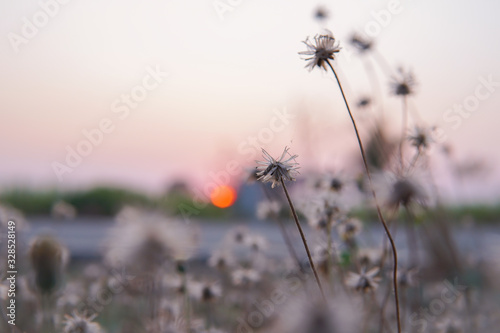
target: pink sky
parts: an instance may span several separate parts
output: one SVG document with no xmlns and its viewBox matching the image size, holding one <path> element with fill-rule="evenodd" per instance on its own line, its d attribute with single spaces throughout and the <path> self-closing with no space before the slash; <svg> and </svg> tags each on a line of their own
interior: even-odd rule
<svg viewBox="0 0 500 333">
<path fill-rule="evenodd" d="M 178 175 L 189 177 L 193 183 L 206 182 L 210 171 L 219 170 L 234 158 L 242 165 L 252 164 L 254 158 L 242 152 L 250 136 L 255 136 L 270 126 L 276 109 L 297 115 L 299 110 L 308 110 L 318 138 L 316 160 L 309 160 L 296 120 L 275 132 L 271 141 L 258 143 L 276 154 L 287 144 L 303 157 L 301 164 L 348 169 L 345 160 L 356 143 L 335 83 L 330 75 L 316 71 L 309 73 L 297 53 L 305 49 L 301 40 L 320 31 L 320 25 L 311 17 L 317 3 L 305 1 L 244 1 L 223 13 L 217 12 L 212 1 L 111 1 L 107 2 L 74 0 L 51 8 L 53 15 L 25 42 L 13 47 L 12 34 L 23 36 L 24 16 L 31 22 L 42 10 L 38 1 L 4 2 L 0 4 L 0 119 L 0 185 L 48 185 L 66 188 L 106 181 L 157 191 Z M 376 38 L 377 48 L 394 67 L 401 65 L 412 69 L 419 83 L 416 96 L 412 101 L 428 124 L 442 126 L 460 158 L 483 157 L 491 167 L 486 193 L 499 195 L 500 173 L 496 167 L 500 159 L 496 144 L 500 140 L 498 108 L 500 104 L 500 93 L 494 89 L 455 129 L 443 117 L 448 109 L 474 95 L 482 77 L 500 81 L 500 46 L 494 42 L 500 24 L 496 18 L 500 5 L 494 2 L 442 1 L 403 1 L 387 23 L 376 19 L 395 4 L 389 1 L 359 1 L 325 4 L 333 17 L 326 25 L 342 43 L 344 50 L 336 64 L 348 86 L 347 93 L 354 105 L 356 97 L 371 91 L 360 58 L 347 56 L 349 46 L 343 43 L 353 31 L 365 31 L 370 24 L 379 24 L 380 32 Z M 85 137 L 81 131 L 98 127 L 102 119 L 109 119 L 113 127 L 71 173 L 66 173 L 61 183 L 51 167 L 54 162 L 64 163 L 68 145 L 74 149 Z M 151 88 L 126 117 L 116 110 L 124 94 L 141 93 L 145 78 Z M 400 121 L 400 101 L 386 97 L 384 104 L 395 130 Z M 156 68 L 168 73 L 157 86 L 148 76 Z M 387 94 L 388 80 L 384 76 L 381 89 Z M 478 184 L 472 191 L 478 195 L 484 185 Z"/>
</svg>

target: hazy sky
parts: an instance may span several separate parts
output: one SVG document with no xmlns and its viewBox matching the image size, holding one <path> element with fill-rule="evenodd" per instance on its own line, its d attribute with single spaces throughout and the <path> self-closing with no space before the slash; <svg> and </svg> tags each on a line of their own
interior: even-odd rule
<svg viewBox="0 0 500 333">
<path fill-rule="evenodd" d="M 329 28 L 345 48 L 336 63 L 352 103 L 371 89 L 360 57 L 350 53 L 346 41 L 353 31 L 375 34 L 376 47 L 391 66 L 411 68 L 418 81 L 417 93 L 411 102 L 428 124 L 443 127 L 459 158 L 484 158 L 491 167 L 488 192 L 498 193 L 500 152 L 496 145 L 500 140 L 499 121 L 500 89 L 500 46 L 496 41 L 500 25 L 498 18 L 500 3 L 495 1 L 323 1 L 212 1 L 130 1 L 73 0 L 63 4 L 55 0 L 27 1 L 0 1 L 0 185 L 52 185 L 64 188 L 104 181 L 157 190 L 176 176 L 185 176 L 196 182 L 206 182 L 210 172 L 223 171 L 227 162 L 234 159 L 241 165 L 250 165 L 260 154 L 253 156 L 248 136 L 266 138 L 258 144 L 277 154 L 287 144 L 305 158 L 298 162 L 323 167 L 349 168 L 345 160 L 356 143 L 338 90 L 330 74 L 306 70 L 298 52 L 304 50 L 303 39 L 321 31 L 321 24 L 312 16 L 316 7 L 322 5 L 329 10 L 330 18 L 323 26 Z M 98 128 L 103 121 L 108 131 L 90 147 L 89 154 L 60 181 L 53 169 L 53 162 L 65 164 L 68 149 L 85 148 L 83 131 Z M 385 112 L 396 129 L 400 122 L 401 104 L 396 98 L 384 97 Z M 309 154 L 303 141 L 302 126 L 305 114 L 314 131 L 316 154 Z M 478 88 L 482 97 L 470 113 L 446 112 L 456 104 L 473 103 Z M 275 120 L 277 110 L 295 115 L 294 121 Z M 388 79 L 378 70 L 384 94 L 388 94 Z M 135 94 L 140 100 L 126 102 L 124 95 Z M 477 88 L 484 80 L 494 82 L 487 87 Z M 265 128 L 276 129 L 269 140 Z M 357 113 L 362 124 L 369 116 Z"/>
</svg>

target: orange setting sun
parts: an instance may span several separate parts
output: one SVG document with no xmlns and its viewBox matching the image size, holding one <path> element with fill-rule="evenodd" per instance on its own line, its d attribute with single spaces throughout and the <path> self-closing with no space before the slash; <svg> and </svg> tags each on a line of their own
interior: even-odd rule
<svg viewBox="0 0 500 333">
<path fill-rule="evenodd" d="M 223 185 L 214 189 L 211 193 L 210 198 L 213 205 L 220 208 L 226 208 L 230 206 L 235 202 L 237 195 L 235 189 L 229 186 Z"/>
</svg>

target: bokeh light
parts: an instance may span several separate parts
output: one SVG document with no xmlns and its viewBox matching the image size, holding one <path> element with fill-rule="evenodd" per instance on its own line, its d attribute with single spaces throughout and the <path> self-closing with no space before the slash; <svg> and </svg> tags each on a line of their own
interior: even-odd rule
<svg viewBox="0 0 500 333">
<path fill-rule="evenodd" d="M 218 187 L 213 190 L 210 196 L 211 201 L 214 206 L 221 208 L 226 208 L 231 206 L 235 201 L 237 197 L 237 194 L 234 188 L 231 187 L 226 185 L 223 185 Z"/>
</svg>

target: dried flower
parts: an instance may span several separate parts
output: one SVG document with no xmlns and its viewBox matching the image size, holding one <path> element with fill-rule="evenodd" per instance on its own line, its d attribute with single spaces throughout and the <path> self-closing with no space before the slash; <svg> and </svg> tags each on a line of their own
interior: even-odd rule
<svg viewBox="0 0 500 333">
<path fill-rule="evenodd" d="M 375 277 L 379 271 L 379 267 L 375 267 L 366 272 L 364 268 L 358 275 L 358 273 L 350 272 L 348 278 L 347 276 L 346 284 L 351 287 L 358 291 L 367 292 L 375 290 L 378 286 L 379 278 Z"/>
<path fill-rule="evenodd" d="M 369 106 L 372 101 L 371 100 L 369 97 L 362 97 L 357 101 L 357 105 L 359 108 L 363 108 Z"/>
<path fill-rule="evenodd" d="M 280 184 L 281 180 L 295 181 L 295 174 L 299 172 L 297 172 L 298 166 L 297 168 L 298 163 L 295 162 L 295 158 L 297 158 L 297 155 L 292 155 L 287 159 L 284 158 L 288 152 L 289 148 L 285 148 L 283 154 L 277 161 L 262 148 L 263 155 L 266 161 L 257 161 L 260 166 L 256 168 L 260 171 L 256 174 L 260 177 L 257 179 L 265 183 L 266 182 L 272 182 L 272 188 Z"/>
<path fill-rule="evenodd" d="M 257 234 L 251 234 L 246 238 L 245 243 L 252 251 L 258 252 L 264 250 L 268 247 L 268 243 L 265 237 L 262 236 Z"/>
<path fill-rule="evenodd" d="M 419 185 L 408 177 L 404 178 L 403 177 L 396 179 L 392 186 L 391 192 L 389 197 L 388 204 L 391 207 L 396 208 L 402 205 L 406 207 L 413 201 L 421 202 L 424 200 L 424 196 L 423 191 Z"/>
<path fill-rule="evenodd" d="M 421 151 L 427 148 L 433 142 L 431 130 L 428 129 L 424 127 L 418 126 L 416 126 L 413 132 L 408 137 L 408 139 L 412 145 L 412 146 L 416 147 L 419 151 Z"/>
<path fill-rule="evenodd" d="M 338 227 L 338 232 L 341 237 L 344 241 L 347 241 L 353 239 L 362 229 L 362 224 L 358 219 L 350 218 L 341 223 Z"/>
<path fill-rule="evenodd" d="M 307 51 L 299 52 L 299 54 L 309 56 L 303 60 L 309 61 L 306 66 L 310 71 L 314 69 L 314 67 L 321 67 L 327 71 L 327 63 L 331 60 L 335 60 L 335 53 L 339 53 L 340 48 L 336 41 L 331 32 L 328 31 L 326 35 L 316 35 L 313 42 L 309 41 L 309 36 L 304 42 L 308 49 Z"/>
<path fill-rule="evenodd" d="M 56 290 L 60 285 L 62 281 L 64 269 L 68 261 L 69 254 L 67 249 L 60 244 L 58 240 L 50 236 L 38 236 L 31 245 L 29 252 L 30 261 L 35 273 L 35 283 L 38 290 L 43 294 L 49 294 Z"/>
<path fill-rule="evenodd" d="M 328 10 L 324 7 L 322 6 L 320 6 L 316 8 L 314 15 L 315 18 L 321 21 L 321 20 L 325 20 L 328 19 L 329 15 L 329 14 Z"/>
<path fill-rule="evenodd" d="M 281 204 L 277 201 L 273 200 L 269 201 L 265 200 L 267 201 L 262 201 L 258 203 L 257 207 L 257 211 L 256 215 L 260 220 L 264 220 L 278 216 L 281 209 Z"/>
<path fill-rule="evenodd" d="M 398 270 L 398 282 L 401 287 L 412 287 L 417 285 L 417 280 L 416 276 L 418 272 L 418 268 L 413 268 L 411 269 L 406 269 Z"/>
<path fill-rule="evenodd" d="M 75 312 L 71 316 L 65 315 L 66 320 L 65 321 L 65 325 L 63 329 L 63 333 L 101 333 L 103 332 L 99 324 L 91 321 L 96 317 L 94 316 L 89 317 L 81 316 Z"/>
<path fill-rule="evenodd" d="M 222 295 L 222 290 L 220 284 L 217 282 L 210 281 L 212 282 L 194 282 L 190 287 L 190 292 L 193 297 L 198 300 L 205 303 L 212 302 L 218 298 Z"/>
<path fill-rule="evenodd" d="M 249 234 L 249 229 L 243 226 L 238 226 L 231 229 L 226 233 L 224 242 L 230 246 L 237 245 L 244 245 Z"/>
<path fill-rule="evenodd" d="M 355 33 L 351 36 L 350 43 L 361 53 L 363 53 L 368 51 L 372 48 L 373 44 L 373 42 L 364 37 L 357 33 Z"/>
<path fill-rule="evenodd" d="M 221 250 L 217 250 L 213 252 L 208 261 L 209 266 L 221 270 L 225 269 L 234 265 L 235 261 L 234 257 L 229 253 L 231 252 Z"/>
<path fill-rule="evenodd" d="M 258 282 L 261 278 L 261 276 L 259 272 L 253 269 L 249 268 L 241 268 L 234 271 L 233 270 L 232 276 L 232 280 L 235 285 L 245 285 L 252 284 Z"/>
<path fill-rule="evenodd" d="M 398 74 L 392 78 L 391 86 L 394 94 L 398 96 L 404 96 L 411 95 L 414 91 L 414 87 L 416 84 L 415 78 L 411 72 L 405 72 L 402 68 L 398 68 Z"/>
</svg>

